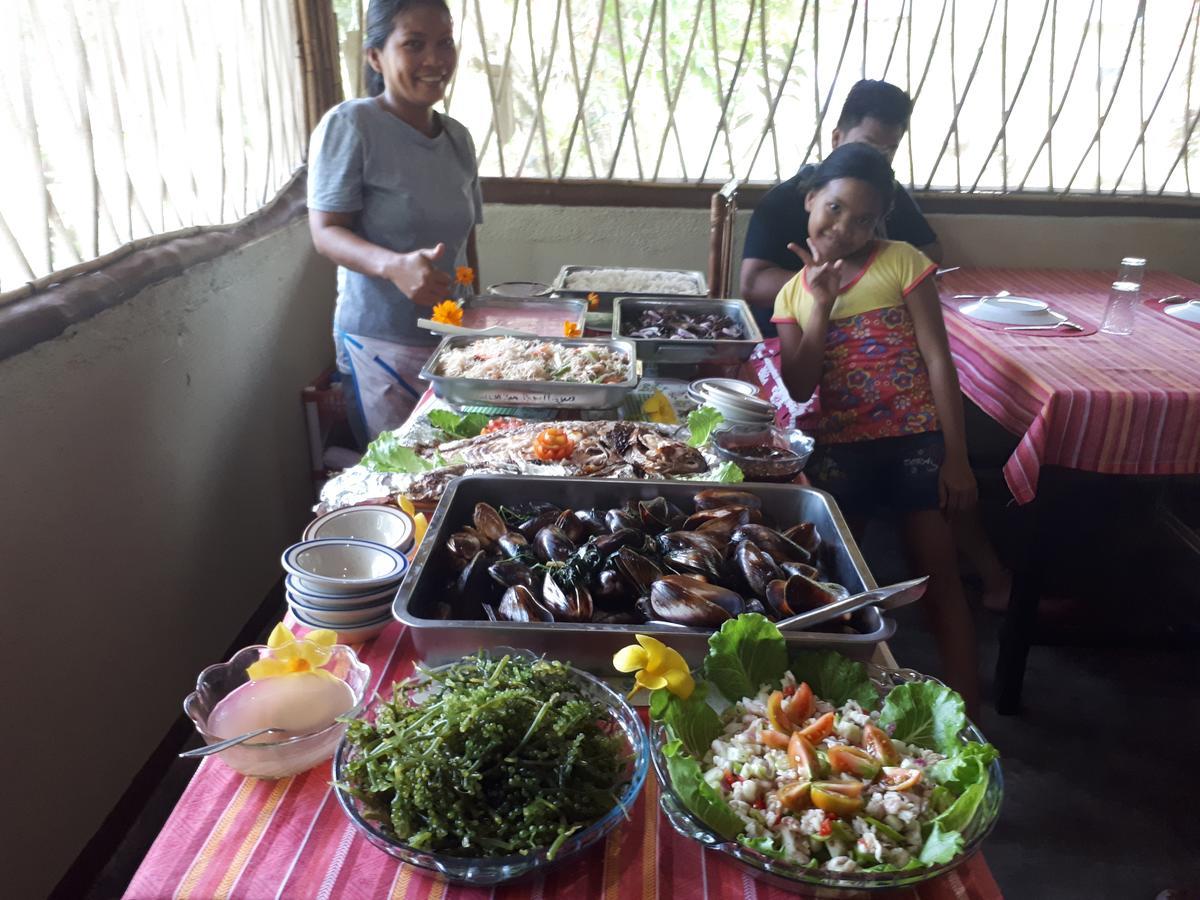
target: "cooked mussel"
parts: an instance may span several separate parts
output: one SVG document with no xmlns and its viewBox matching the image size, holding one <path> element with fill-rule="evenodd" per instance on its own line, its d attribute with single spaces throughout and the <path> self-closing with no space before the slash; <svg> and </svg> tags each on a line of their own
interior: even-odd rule
<svg viewBox="0 0 1200 900">
<path fill-rule="evenodd" d="M 574 543 L 569 540 L 562 530 L 550 524 L 538 531 L 534 539 L 534 549 L 537 556 L 542 562 L 563 561 L 568 559 L 576 549 Z"/>
<path fill-rule="evenodd" d="M 574 516 L 582 522 L 589 536 L 597 536 L 608 532 L 609 530 L 605 517 L 605 511 L 594 509 L 574 510 Z"/>
<path fill-rule="evenodd" d="M 454 617 L 462 619 L 477 619 L 482 618 L 481 604 L 491 602 L 500 590 L 489 574 L 489 563 L 485 551 L 480 550 L 470 561 L 459 574 L 455 582 L 454 595 L 451 601 Z"/>
<path fill-rule="evenodd" d="M 681 523 L 683 516 L 682 512 L 663 497 L 656 497 L 651 500 L 638 502 L 637 507 L 639 517 L 642 525 L 646 531 L 655 534 L 676 528 Z"/>
<path fill-rule="evenodd" d="M 518 585 L 509 588 L 502 597 L 496 609 L 496 615 L 501 620 L 517 622 L 555 622 L 555 616 L 538 601 L 532 590 L 522 585 Z"/>
<path fill-rule="evenodd" d="M 679 624 L 699 626 L 718 626 L 723 622 L 744 612 L 745 604 L 742 596 L 728 589 L 689 576 L 669 575 L 655 581 L 651 587 L 650 604 L 654 617 Z"/>
<path fill-rule="evenodd" d="M 615 568 L 602 569 L 593 576 L 593 587 L 591 593 L 595 604 L 610 609 L 628 607 L 632 600 L 636 599 L 634 586 Z"/>
<path fill-rule="evenodd" d="M 605 513 L 605 520 L 608 530 L 614 533 L 623 529 L 642 531 L 643 527 L 640 518 L 628 510 L 622 509 L 611 509 Z"/>
<path fill-rule="evenodd" d="M 453 533 L 446 541 L 446 548 L 450 554 L 456 566 L 461 569 L 466 566 L 481 549 L 481 544 L 478 538 L 472 533 L 462 531 Z"/>
<path fill-rule="evenodd" d="M 715 538 L 699 532 L 677 531 L 660 534 L 656 540 L 660 553 L 665 561 L 719 579 L 723 573 L 723 548 Z"/>
<path fill-rule="evenodd" d="M 715 523 L 726 524 L 730 532 L 740 525 L 755 523 L 761 523 L 761 513 L 756 509 L 744 506 L 729 506 L 706 509 L 696 512 L 686 518 L 682 530 L 697 530 Z"/>
<path fill-rule="evenodd" d="M 637 530 L 629 528 L 623 528 L 609 534 L 602 534 L 594 538 L 594 545 L 602 557 L 606 557 L 614 553 L 622 547 L 639 545 L 644 539 L 644 534 Z"/>
<path fill-rule="evenodd" d="M 588 530 L 584 522 L 575 515 L 573 510 L 563 510 L 553 524 L 574 544 L 579 544 L 588 538 Z"/>
<path fill-rule="evenodd" d="M 740 573 L 754 596 L 764 597 L 769 583 L 776 580 L 781 580 L 786 577 L 780 567 L 752 541 L 747 540 L 737 544 L 734 553 L 734 559 Z"/>
<path fill-rule="evenodd" d="M 555 621 L 590 621 L 593 611 L 593 603 L 591 595 L 586 586 L 582 584 L 563 586 L 558 583 L 551 573 L 547 573 L 542 585 L 542 604 L 553 614 Z"/>
<path fill-rule="evenodd" d="M 653 561 L 642 554 L 627 547 L 622 547 L 614 557 L 616 569 L 633 584 L 639 596 L 648 593 L 653 582 L 663 575 L 661 568 Z"/>
<path fill-rule="evenodd" d="M 559 509 L 551 507 L 538 511 L 521 521 L 517 529 L 527 540 L 532 541 L 541 529 L 554 523 L 559 515 Z"/>
<path fill-rule="evenodd" d="M 770 556 L 778 565 L 786 561 L 793 562 L 810 563 L 812 558 L 809 552 L 775 530 L 766 526 L 757 524 L 746 524 L 736 529 L 730 538 L 735 542 L 752 540 L 762 551 Z"/>
<path fill-rule="evenodd" d="M 487 570 L 491 578 L 496 582 L 506 588 L 520 585 L 532 588 L 535 582 L 534 572 L 525 562 L 515 559 L 502 559 L 491 564 Z"/>
<path fill-rule="evenodd" d="M 473 516 L 473 525 L 481 540 L 486 545 L 495 542 L 509 530 L 508 526 L 499 512 L 487 502 L 480 502 L 475 505 Z"/>
<path fill-rule="evenodd" d="M 518 532 L 510 531 L 501 536 L 496 542 L 501 552 L 510 559 L 516 559 L 529 556 L 532 551 L 526 538 Z"/>
<path fill-rule="evenodd" d="M 819 572 L 814 566 L 803 563 L 785 561 L 779 564 L 779 568 L 784 572 L 786 576 L 797 575 L 801 575 L 815 581 L 818 580 Z"/>
<path fill-rule="evenodd" d="M 822 584 L 804 576 L 798 574 L 789 576 L 786 580 L 774 580 L 768 584 L 764 597 L 768 607 L 773 615 L 779 618 L 783 618 L 819 608 L 839 599 L 839 595 L 833 592 Z"/>
<path fill-rule="evenodd" d="M 761 509 L 761 500 L 755 495 L 748 492 L 724 488 L 713 488 L 701 491 L 695 495 L 694 502 L 696 510 L 701 510 L 729 506 L 742 506 L 754 509 Z"/>
<path fill-rule="evenodd" d="M 821 544 L 821 537 L 814 523 L 810 522 L 802 522 L 782 532 L 782 535 L 815 556 Z"/>
</svg>

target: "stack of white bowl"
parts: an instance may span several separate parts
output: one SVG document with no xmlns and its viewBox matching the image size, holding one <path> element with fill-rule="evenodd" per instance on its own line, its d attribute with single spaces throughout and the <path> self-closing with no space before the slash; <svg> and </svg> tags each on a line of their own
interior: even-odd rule
<svg viewBox="0 0 1200 900">
<path fill-rule="evenodd" d="M 759 388 L 747 382 L 729 378 L 706 378 L 691 382 L 688 391 L 689 397 L 698 404 L 710 406 L 721 412 L 727 422 L 740 425 L 768 425 L 774 421 L 775 411 L 774 407 L 759 397 Z"/>
<path fill-rule="evenodd" d="M 283 552 L 282 563 L 288 574 L 285 580 L 288 606 L 296 620 L 309 628 L 330 628 L 339 634 L 339 643 L 358 643 L 379 633 L 391 620 L 392 599 L 409 566 L 405 554 L 413 543 L 413 522 L 402 510 L 380 506 L 361 506 L 337 510 L 315 520 L 304 532 L 304 539 Z"/>
</svg>

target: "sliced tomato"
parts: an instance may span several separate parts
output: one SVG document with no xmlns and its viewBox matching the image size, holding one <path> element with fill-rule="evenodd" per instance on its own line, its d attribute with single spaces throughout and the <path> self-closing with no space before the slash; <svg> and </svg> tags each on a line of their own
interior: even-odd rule
<svg viewBox="0 0 1200 900">
<path fill-rule="evenodd" d="M 768 698 L 767 708 L 769 721 L 775 730 L 785 735 L 790 735 L 794 728 L 793 723 L 784 705 L 784 696 L 782 691 L 776 689 Z"/>
<path fill-rule="evenodd" d="M 879 774 L 881 766 L 880 761 L 863 750 L 855 747 L 838 744 L 829 748 L 827 754 L 831 770 L 836 773 L 847 773 L 871 782 Z"/>
<path fill-rule="evenodd" d="M 796 688 L 787 707 L 788 716 L 794 723 L 800 724 L 813 715 L 815 705 L 815 698 L 811 687 L 805 682 L 801 682 Z"/>
<path fill-rule="evenodd" d="M 834 713 L 830 712 L 823 715 L 811 724 L 798 733 L 814 744 L 819 743 L 833 733 L 835 718 Z"/>
<path fill-rule="evenodd" d="M 810 781 L 792 782 L 780 789 L 777 794 L 781 806 L 792 812 L 799 812 L 811 806 L 810 797 Z"/>
<path fill-rule="evenodd" d="M 881 784 L 885 790 L 898 791 L 907 791 L 916 786 L 922 779 L 922 772 L 918 769 L 908 769 L 896 767 L 885 766 L 882 770 Z"/>
<path fill-rule="evenodd" d="M 758 738 L 759 742 L 765 746 L 775 749 L 783 750 L 787 750 L 790 745 L 789 737 L 785 734 L 769 729 L 760 729 Z"/>
<path fill-rule="evenodd" d="M 810 788 L 810 799 L 814 806 L 828 813 L 838 816 L 849 816 L 857 814 L 866 804 L 861 795 L 863 786 L 861 782 L 814 782 Z"/>
<path fill-rule="evenodd" d="M 813 744 L 800 732 L 793 732 L 788 747 L 788 754 L 802 778 L 812 779 L 819 776 L 820 765 Z"/>
<path fill-rule="evenodd" d="M 868 723 L 863 729 L 862 747 L 885 766 L 896 766 L 900 761 L 899 754 L 889 736 L 881 729 L 872 723 Z"/>
</svg>

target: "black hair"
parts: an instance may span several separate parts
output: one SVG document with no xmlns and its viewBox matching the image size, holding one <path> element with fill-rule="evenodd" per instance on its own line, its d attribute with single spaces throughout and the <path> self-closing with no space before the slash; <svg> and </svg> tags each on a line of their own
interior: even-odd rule
<svg viewBox="0 0 1200 900">
<path fill-rule="evenodd" d="M 799 185 L 802 193 L 818 190 L 836 179 L 852 178 L 866 182 L 879 195 L 884 215 L 890 210 L 893 198 L 895 181 L 893 170 L 885 157 L 867 143 L 852 142 L 842 144 L 832 151 Z"/>
<path fill-rule="evenodd" d="M 904 90 L 885 81 L 865 79 L 856 83 L 851 89 L 842 108 L 837 125 L 840 130 L 845 131 L 855 127 L 867 118 L 874 118 L 890 126 L 900 126 L 907 130 L 912 110 L 912 100 Z"/>
<path fill-rule="evenodd" d="M 449 15 L 452 15 L 446 0 L 370 0 L 365 19 L 365 36 L 363 42 L 364 56 L 367 49 L 382 50 L 395 27 L 395 19 L 397 15 L 412 8 L 425 5 L 439 8 Z M 378 96 L 384 92 L 384 84 L 382 75 L 373 69 L 368 61 L 364 58 L 364 75 L 368 96 Z"/>
</svg>

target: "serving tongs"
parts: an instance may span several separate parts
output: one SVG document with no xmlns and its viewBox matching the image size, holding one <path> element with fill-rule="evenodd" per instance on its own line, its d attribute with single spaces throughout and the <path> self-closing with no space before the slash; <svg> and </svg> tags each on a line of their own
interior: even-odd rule
<svg viewBox="0 0 1200 900">
<path fill-rule="evenodd" d="M 884 610 L 896 609 L 910 604 L 920 599 L 926 591 L 929 575 L 918 578 L 873 589 L 841 599 L 812 610 L 780 620 L 774 623 L 780 631 L 806 629 L 873 604 Z"/>
<path fill-rule="evenodd" d="M 536 338 L 536 334 L 500 326 L 491 326 L 481 329 L 476 329 L 435 321 L 430 319 L 420 318 L 417 323 L 419 327 L 435 332 L 450 335 L 483 336 L 504 336 L 522 338 Z"/>
</svg>

